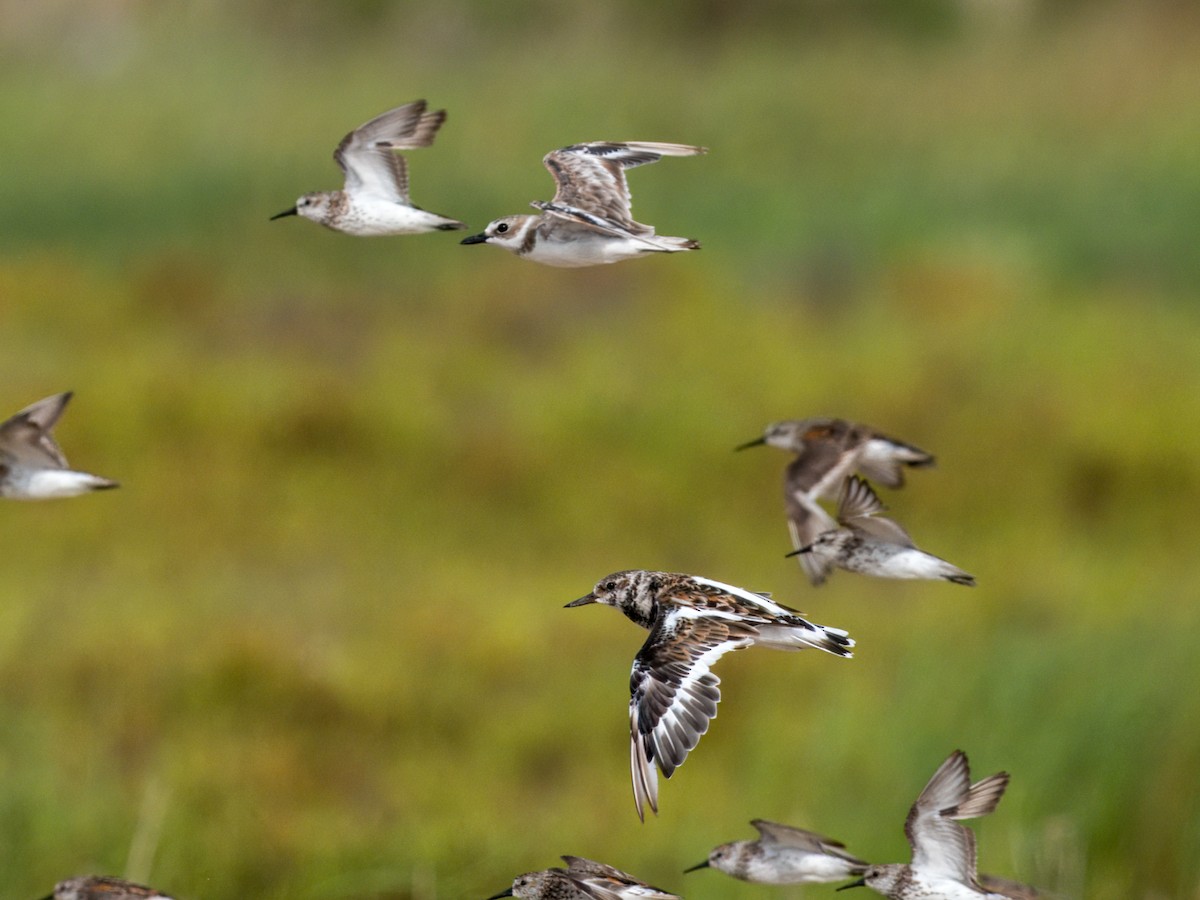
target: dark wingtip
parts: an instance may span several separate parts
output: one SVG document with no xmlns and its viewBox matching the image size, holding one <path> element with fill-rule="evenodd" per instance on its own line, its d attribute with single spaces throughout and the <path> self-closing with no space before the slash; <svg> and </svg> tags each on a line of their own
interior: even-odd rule
<svg viewBox="0 0 1200 900">
<path fill-rule="evenodd" d="M 468 227 L 465 223 L 454 221 L 453 222 L 441 223 L 436 226 L 437 230 L 448 231 L 459 230 L 463 230 Z"/>
<path fill-rule="evenodd" d="M 962 575 L 957 575 L 947 576 L 947 580 L 953 583 L 972 587 L 976 586 L 976 581 L 973 575 L 964 574 Z"/>
<path fill-rule="evenodd" d="M 109 480 L 102 484 L 99 484 L 95 486 L 94 490 L 108 490 L 115 489 L 120 487 L 120 483 L 115 481 Z"/>
</svg>

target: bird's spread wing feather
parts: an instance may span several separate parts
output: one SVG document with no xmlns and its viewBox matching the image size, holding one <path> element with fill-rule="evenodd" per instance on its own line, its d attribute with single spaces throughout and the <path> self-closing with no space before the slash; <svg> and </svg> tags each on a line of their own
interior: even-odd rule
<svg viewBox="0 0 1200 900">
<path fill-rule="evenodd" d="M 719 680 L 709 669 L 724 653 L 752 645 L 756 631 L 753 626 L 733 619 L 718 618 L 686 607 L 671 607 L 658 617 L 634 662 L 630 682 L 631 771 L 638 814 L 644 818 L 644 804 L 657 812 L 657 780 L 655 765 L 669 778 L 706 731 L 720 700 Z"/>
<path fill-rule="evenodd" d="M 913 865 L 931 877 L 951 878 L 965 884 L 974 884 L 976 876 L 976 851 L 974 834 L 955 820 L 974 818 L 993 812 L 1009 781 L 1006 773 L 989 776 L 974 785 L 970 784 L 967 757 L 960 751 L 955 751 L 937 770 L 910 810 L 905 825 L 905 831 L 913 851 Z"/>
<path fill-rule="evenodd" d="M 676 896 L 644 882 L 612 866 L 582 857 L 565 855 L 561 858 L 567 863 L 567 873 L 577 881 L 592 887 L 596 887 L 624 898 L 636 897 L 648 900 L 677 900 Z"/>
<path fill-rule="evenodd" d="M 395 150 L 429 146 L 445 118 L 445 110 L 427 112 L 425 101 L 419 100 L 383 113 L 346 135 L 335 151 L 334 159 L 345 174 L 345 190 L 356 193 L 360 192 L 409 205 L 409 186 L 406 161 Z"/>
<path fill-rule="evenodd" d="M 624 173 L 624 169 L 655 162 L 665 156 L 688 156 L 706 152 L 704 148 L 678 144 L 647 142 L 592 142 L 573 145 L 548 153 L 542 162 L 555 179 L 557 187 L 552 203 L 559 206 L 572 207 L 589 211 L 620 226 L 624 230 L 634 234 L 653 235 L 653 228 L 636 222 L 631 214 L 631 198 Z"/>
<path fill-rule="evenodd" d="M 52 430 L 72 396 L 71 392 L 64 392 L 41 400 L 27 407 L 0 424 L 0 455 L 17 462 L 45 468 L 66 468 L 68 462 L 52 435 Z"/>
<path fill-rule="evenodd" d="M 877 515 L 886 508 L 865 480 L 853 475 L 844 482 L 838 509 L 838 521 L 845 526 L 885 542 L 907 547 L 914 547 L 913 541 L 903 527 L 891 519 Z"/>
<path fill-rule="evenodd" d="M 843 848 L 844 844 L 813 832 L 761 819 L 755 819 L 750 823 L 759 833 L 763 841 L 781 846 L 794 847 L 815 852 L 823 852 L 825 847 Z"/>
<path fill-rule="evenodd" d="M 809 428 L 803 435 L 803 448 L 785 471 L 786 488 L 789 492 L 807 494 L 812 500 L 834 496 L 843 479 L 853 470 L 858 456 L 852 445 L 848 424 L 840 420 L 830 420 Z"/>
<path fill-rule="evenodd" d="M 797 550 L 810 546 L 820 534 L 838 527 L 833 518 L 814 500 L 804 493 L 795 493 L 789 490 L 785 494 L 785 501 L 788 526 L 793 548 Z M 797 558 L 810 582 L 815 585 L 822 585 L 833 568 L 833 563 L 828 557 L 815 553 L 798 553 Z"/>
</svg>

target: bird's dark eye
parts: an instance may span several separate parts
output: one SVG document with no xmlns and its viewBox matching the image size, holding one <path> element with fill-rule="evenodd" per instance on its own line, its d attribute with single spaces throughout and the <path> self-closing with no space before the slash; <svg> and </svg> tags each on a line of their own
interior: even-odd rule
<svg viewBox="0 0 1200 900">
<path fill-rule="evenodd" d="M 616 583 L 611 581 L 605 583 L 601 585 L 601 590 L 607 592 L 613 592 L 616 588 Z"/>
<path fill-rule="evenodd" d="M 496 228 L 496 233 L 501 234 L 506 233 L 509 229 L 509 225 L 506 223 L 499 223 Z"/>
</svg>

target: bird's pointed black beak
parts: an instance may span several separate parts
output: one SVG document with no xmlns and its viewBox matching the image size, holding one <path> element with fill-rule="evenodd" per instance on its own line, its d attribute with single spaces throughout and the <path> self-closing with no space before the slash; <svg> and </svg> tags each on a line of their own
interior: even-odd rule
<svg viewBox="0 0 1200 900">
<path fill-rule="evenodd" d="M 280 218 L 299 214 L 296 206 L 290 208 L 270 217 L 272 221 Z"/>
<path fill-rule="evenodd" d="M 736 452 L 739 451 L 766 444 L 766 438 L 764 436 L 740 445 L 734 448 Z"/>
<path fill-rule="evenodd" d="M 710 866 L 708 859 L 702 862 L 688 868 L 684 870 L 685 874 L 702 868 L 706 868 Z"/>
<path fill-rule="evenodd" d="M 509 897 L 513 897 L 513 891 L 511 887 L 510 888 L 495 895 L 491 897 L 487 898 L 487 900 L 500 900 L 500 898 Z"/>
<path fill-rule="evenodd" d="M 808 553 L 812 551 L 814 545 L 810 544 L 785 554 L 785 558 L 792 557 L 799 555 Z"/>
<path fill-rule="evenodd" d="M 854 881 L 838 887 L 835 891 L 840 891 L 851 888 L 866 886 L 865 878 L 860 878 Z"/>
<path fill-rule="evenodd" d="M 566 604 L 565 604 L 564 608 L 570 608 L 582 606 L 597 602 L 594 593 L 590 593 Z"/>
<path fill-rule="evenodd" d="M 487 233 L 481 233 L 475 235 L 469 236 L 461 240 L 460 243 L 464 245 L 477 244 L 487 242 L 488 238 Z"/>
</svg>

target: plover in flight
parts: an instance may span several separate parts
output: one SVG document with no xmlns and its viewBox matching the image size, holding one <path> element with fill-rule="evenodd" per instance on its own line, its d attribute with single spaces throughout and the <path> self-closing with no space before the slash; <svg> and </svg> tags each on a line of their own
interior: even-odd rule
<svg viewBox="0 0 1200 900">
<path fill-rule="evenodd" d="M 858 476 L 852 476 L 844 482 L 837 518 L 840 526 L 822 532 L 809 544 L 789 553 L 811 556 L 812 579 L 815 584 L 822 583 L 832 567 L 878 577 L 900 579 L 941 579 L 968 586 L 976 584 L 974 577 L 950 563 L 917 548 L 905 530 L 893 520 L 877 515 L 885 508 L 868 484 Z"/>
<path fill-rule="evenodd" d="M 65 392 L 41 400 L 25 408 L 0 425 L 0 497 L 28 500 L 48 499 L 75 496 L 93 491 L 118 487 L 117 482 L 89 474 L 68 469 L 67 462 L 51 432 L 72 396 L 72 392 Z"/>
<path fill-rule="evenodd" d="M 466 228 L 464 223 L 416 207 L 411 203 L 406 160 L 394 151 L 429 146 L 447 116 L 444 110 L 427 112 L 425 100 L 417 100 L 383 113 L 346 135 L 335 150 L 334 159 L 345 175 L 343 190 L 309 193 L 300 197 L 294 206 L 274 216 L 272 220 L 291 215 L 299 215 L 334 230 L 357 236 L 399 235 Z"/>
<path fill-rule="evenodd" d="M 912 850 L 912 864 L 869 865 L 861 878 L 837 889 L 866 886 L 893 900 L 1004 900 L 1005 895 L 988 891 L 980 885 L 976 875 L 976 846 L 973 832 L 957 822 L 990 814 L 999 802 L 1009 782 L 1009 774 L 1000 772 L 971 785 L 967 756 L 956 750 L 937 770 L 908 813 L 905 831 Z"/>
<path fill-rule="evenodd" d="M 712 850 L 705 861 L 684 871 L 689 872 L 710 866 L 743 881 L 777 885 L 804 883 L 828 883 L 862 875 L 868 864 L 846 852 L 844 844 L 812 832 L 756 818 L 749 823 L 761 834 L 759 840 L 743 840 L 722 844 Z"/>
<path fill-rule="evenodd" d="M 53 892 L 42 900 L 173 900 L 169 896 L 148 887 L 118 878 L 98 876 L 82 876 L 59 882 L 55 887 Z"/>
<path fill-rule="evenodd" d="M 556 181 L 557 188 L 552 202 L 532 201 L 539 214 L 508 216 L 492 221 L 482 233 L 465 238 L 463 244 L 492 243 L 531 261 L 558 267 L 580 267 L 617 262 L 653 253 L 699 249 L 699 243 L 691 239 L 656 235 L 654 227 L 636 222 L 631 214 L 631 199 L 623 169 L 655 162 L 666 156 L 691 156 L 707 152 L 706 148 L 679 144 L 648 142 L 593 142 L 573 145 L 548 153 L 542 161 Z"/>
<path fill-rule="evenodd" d="M 903 467 L 931 466 L 935 461 L 932 455 L 914 446 L 892 438 L 869 426 L 831 418 L 808 418 L 801 420 L 787 420 L 768 425 L 761 437 L 738 446 L 737 450 L 766 445 L 792 452 L 797 456 L 785 469 L 784 480 L 785 509 L 794 550 L 809 546 L 820 533 L 837 527 L 834 520 L 816 501 L 823 499 L 834 499 L 846 477 L 855 471 L 890 488 L 900 488 L 904 482 Z M 800 553 L 799 560 L 811 583 L 821 584 L 826 573 L 815 556 Z"/>
<path fill-rule="evenodd" d="M 635 806 L 643 822 L 646 803 L 657 813 L 658 780 L 655 764 L 668 779 L 698 742 L 717 712 L 719 679 L 709 669 L 725 653 L 757 644 L 778 650 L 820 649 L 839 656 L 851 656 L 852 641 L 843 630 L 812 624 L 794 610 L 772 601 L 769 596 L 697 576 L 631 569 L 606 576 L 586 595 L 568 604 L 567 608 L 597 603 L 618 608 L 627 618 L 651 632 L 634 659 L 630 683 L 631 768 Z"/>
<path fill-rule="evenodd" d="M 555 868 L 523 874 L 515 879 L 510 888 L 487 899 L 494 900 L 511 896 L 524 900 L 633 900 L 638 897 L 647 900 L 679 900 L 675 895 L 647 884 L 616 868 L 581 857 L 563 856 L 568 868 Z"/>
</svg>

